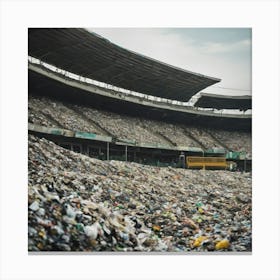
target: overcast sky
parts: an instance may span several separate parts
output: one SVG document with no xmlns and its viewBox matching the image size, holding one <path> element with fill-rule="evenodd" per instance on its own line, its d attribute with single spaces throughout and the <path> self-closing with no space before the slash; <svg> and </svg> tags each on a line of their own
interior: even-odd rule
<svg viewBox="0 0 280 280">
<path fill-rule="evenodd" d="M 251 95 L 251 29 L 245 28 L 90 28 L 90 30 L 108 39 L 118 45 L 156 59 L 187 70 L 222 79 L 223 80 L 219 83 L 202 91 L 219 94 L 242 95 Z"/>
</svg>

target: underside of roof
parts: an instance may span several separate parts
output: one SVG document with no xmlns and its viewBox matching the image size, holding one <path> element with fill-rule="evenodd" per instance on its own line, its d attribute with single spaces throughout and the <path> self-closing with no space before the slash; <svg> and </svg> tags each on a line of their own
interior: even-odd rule
<svg viewBox="0 0 280 280">
<path fill-rule="evenodd" d="M 252 97 L 248 95 L 240 96 L 231 96 L 219 95 L 207 93 L 200 93 L 201 97 L 198 100 L 193 106 L 205 108 L 224 109 L 238 109 L 242 111 L 245 111 L 249 109 L 252 109 Z"/>
<path fill-rule="evenodd" d="M 104 38 L 96 34 L 80 28 L 29 28 L 28 35 L 28 54 L 31 56 L 62 69 L 79 75 L 119 87 L 138 92 L 159 97 L 182 101 L 188 101 L 193 95 L 207 87 L 220 81 L 220 79 L 210 77 L 178 68 L 131 51 L 116 45 Z"/>
</svg>

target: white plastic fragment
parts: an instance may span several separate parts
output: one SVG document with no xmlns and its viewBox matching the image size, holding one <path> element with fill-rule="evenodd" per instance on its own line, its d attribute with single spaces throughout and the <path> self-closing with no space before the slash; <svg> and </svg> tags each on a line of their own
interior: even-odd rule
<svg viewBox="0 0 280 280">
<path fill-rule="evenodd" d="M 85 226 L 84 231 L 86 235 L 92 239 L 96 239 L 98 236 L 99 232 L 101 228 L 98 222 L 94 223 L 93 225 L 89 226 Z"/>
<path fill-rule="evenodd" d="M 34 210 L 32 211 L 37 211 L 40 207 L 38 202 L 36 199 L 29 207 L 29 209 Z"/>
</svg>

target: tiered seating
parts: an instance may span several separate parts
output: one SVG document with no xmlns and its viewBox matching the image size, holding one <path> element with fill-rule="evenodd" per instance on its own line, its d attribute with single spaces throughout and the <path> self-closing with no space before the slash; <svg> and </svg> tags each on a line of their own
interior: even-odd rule
<svg viewBox="0 0 280 280">
<path fill-rule="evenodd" d="M 92 123 L 84 119 L 77 113 L 66 106 L 61 102 L 52 100 L 45 98 L 29 97 L 29 107 L 35 111 L 40 112 L 37 114 L 43 113 L 47 116 L 56 120 L 56 122 L 60 124 L 63 128 L 75 131 L 79 131 L 90 132 L 98 134 L 105 134 L 100 132 L 102 131 Z M 39 118 L 38 118 L 37 122 L 43 125 L 45 124 L 41 123 Z"/>
<path fill-rule="evenodd" d="M 157 121 L 151 120 L 145 120 L 145 125 L 150 128 L 159 133 L 165 137 L 170 140 L 170 142 L 178 146 L 182 146 L 197 147 L 199 144 L 191 139 L 186 133 L 184 127 L 178 124 L 175 125 L 175 124 Z"/>
<path fill-rule="evenodd" d="M 173 146 L 178 146 L 199 147 L 205 149 L 217 147 L 237 151 L 246 151 L 249 156 L 251 153 L 251 134 L 243 132 L 231 132 L 222 130 L 208 129 L 197 127 L 170 123 L 148 119 L 144 119 L 87 107 L 79 105 L 73 105 L 56 101 L 43 97 L 39 97 L 29 96 L 29 105 L 28 103 L 29 112 L 28 121 L 32 123 L 50 127 L 58 127 L 76 131 L 82 131 L 105 135 L 113 136 L 117 138 L 132 140 L 138 143 L 155 144 L 159 144 Z"/>
<path fill-rule="evenodd" d="M 47 127 L 57 127 L 61 128 L 55 122 L 46 117 L 46 115 L 42 114 L 43 113 L 39 110 L 35 110 L 31 107 L 33 106 L 28 106 L 28 122 L 34 124 L 41 125 Z"/>
<path fill-rule="evenodd" d="M 203 146 L 203 147 L 208 149 L 211 148 L 217 147 L 218 148 L 223 148 L 220 144 L 211 137 L 211 135 L 201 128 L 191 127 L 186 127 L 187 132 L 200 142 Z"/>
<path fill-rule="evenodd" d="M 111 112 L 98 110 L 93 108 L 88 108 L 83 106 L 79 106 L 75 105 L 74 108 L 80 111 L 90 119 L 95 122 L 96 122 L 105 129 L 118 138 L 125 139 L 129 139 L 134 140 L 141 143 L 159 143 L 165 145 L 168 143 L 156 135 L 151 131 L 143 126 L 143 121 L 138 118 L 134 117 L 130 117 L 125 115 L 121 115 Z"/>
<path fill-rule="evenodd" d="M 233 132 L 228 131 L 216 130 L 212 129 L 211 132 L 214 136 L 225 144 L 228 148 L 229 149 L 235 151 L 245 151 L 249 154 L 251 154 L 252 145 L 251 140 L 251 134 L 246 132 L 241 132 L 231 131 Z"/>
</svg>

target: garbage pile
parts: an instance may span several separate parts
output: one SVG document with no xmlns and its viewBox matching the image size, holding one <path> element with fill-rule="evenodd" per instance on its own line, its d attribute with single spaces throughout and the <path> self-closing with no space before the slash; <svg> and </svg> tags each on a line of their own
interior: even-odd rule
<svg viewBox="0 0 280 280">
<path fill-rule="evenodd" d="M 61 128 L 61 126 L 56 123 L 48 118 L 47 119 L 47 115 L 44 115 L 41 110 L 36 110 L 30 106 L 28 108 L 28 122 L 32 124 L 39 125 L 47 127 L 56 127 Z"/>
<path fill-rule="evenodd" d="M 63 128 L 74 131 L 81 131 L 110 136 L 111 135 L 125 139 L 134 140 L 139 143 L 159 144 L 173 146 L 174 144 L 178 146 L 200 147 L 201 145 L 192 139 L 198 140 L 206 149 L 217 147 L 222 148 L 219 142 L 224 143 L 230 149 L 237 151 L 245 150 L 251 159 L 251 133 L 244 132 L 217 130 L 211 128 L 210 132 L 218 141 L 214 139 L 204 128 L 178 124 L 174 124 L 163 121 L 152 120 L 145 118 L 139 118 L 88 107 L 80 105 L 72 105 L 68 103 L 55 100 L 46 97 L 30 96 L 28 101 L 29 111 L 29 122 L 45 126 Z"/>
<path fill-rule="evenodd" d="M 101 126 L 105 128 L 112 134 L 118 138 L 134 140 L 139 143 L 158 143 L 166 145 L 166 141 L 165 141 L 153 133 L 153 127 L 147 128 L 142 125 L 148 120 L 143 120 L 139 118 L 131 116 L 121 115 L 116 113 L 87 107 L 79 105 L 74 105 L 74 108 L 80 112 L 85 115 L 91 120 L 98 123 Z"/>
<path fill-rule="evenodd" d="M 247 155 L 248 158 L 252 158 L 252 137 L 251 133 L 246 132 L 230 131 L 232 132 L 227 131 L 212 129 L 211 130 L 211 134 L 213 135 L 222 142 L 230 149 L 236 151 L 246 151 Z"/>
<path fill-rule="evenodd" d="M 144 127 L 148 127 L 154 131 L 158 132 L 159 133 L 168 139 L 169 139 L 178 146 L 183 146 L 196 147 L 200 146 L 198 144 L 190 138 L 188 136 L 185 131 L 184 126 L 179 124 L 174 124 L 160 121 L 150 120 L 144 120 L 146 121 L 142 123 Z"/>
<path fill-rule="evenodd" d="M 28 174 L 28 251 L 48 251 L 117 252 L 204 252 L 251 251 L 251 174 L 245 173 L 222 171 L 206 171 L 153 167 L 135 163 L 114 161 L 102 161 L 64 149 L 45 139 L 29 135 Z"/>
<path fill-rule="evenodd" d="M 207 149 L 214 148 L 214 147 L 221 148 L 223 147 L 212 137 L 203 128 L 199 127 L 187 127 L 186 130 L 190 135 L 196 139 Z"/>
<path fill-rule="evenodd" d="M 74 131 L 81 131 L 94 133 L 98 134 L 102 134 L 100 129 L 90 122 L 83 118 L 73 110 L 72 110 L 59 101 L 50 99 L 45 97 L 39 97 L 29 96 L 28 104 L 35 114 L 39 116 L 43 114 L 46 119 L 52 120 L 56 127 L 59 127 Z M 38 124 L 45 125 L 38 117 L 37 122 Z M 30 117 L 30 111 L 29 114 Z M 36 121 L 33 122 L 36 123 Z"/>
</svg>

